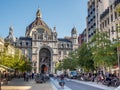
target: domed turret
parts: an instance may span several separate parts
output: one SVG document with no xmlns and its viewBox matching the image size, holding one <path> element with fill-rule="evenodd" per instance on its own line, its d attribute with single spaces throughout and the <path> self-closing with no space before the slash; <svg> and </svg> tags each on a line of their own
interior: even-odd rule
<svg viewBox="0 0 120 90">
<path fill-rule="evenodd" d="M 36 18 L 31 24 L 27 26 L 26 31 L 26 32 L 25 36 L 30 37 L 32 37 L 32 30 L 35 31 L 32 29 L 36 29 L 38 31 L 39 29 L 39 32 L 42 28 L 42 30 L 46 30 L 49 35 L 50 35 L 51 31 L 51 30 L 48 26 L 42 19 L 42 15 L 40 11 L 40 9 L 38 9 L 36 13 Z"/>
<path fill-rule="evenodd" d="M 71 31 L 71 34 L 77 34 L 77 31 L 75 25 Z"/>
<path fill-rule="evenodd" d="M 5 42 L 6 41 L 12 44 L 13 43 L 16 41 L 16 38 L 13 34 L 13 29 L 12 25 L 9 29 L 9 35 L 5 38 Z"/>
</svg>

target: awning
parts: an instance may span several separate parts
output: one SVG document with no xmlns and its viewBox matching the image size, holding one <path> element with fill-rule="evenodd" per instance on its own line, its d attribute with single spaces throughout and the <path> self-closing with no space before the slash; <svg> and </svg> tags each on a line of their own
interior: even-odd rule
<svg viewBox="0 0 120 90">
<path fill-rule="evenodd" d="M 15 70 L 6 66 L 2 65 L 0 65 L 0 69 L 3 70 L 14 71 L 15 71 Z"/>
</svg>

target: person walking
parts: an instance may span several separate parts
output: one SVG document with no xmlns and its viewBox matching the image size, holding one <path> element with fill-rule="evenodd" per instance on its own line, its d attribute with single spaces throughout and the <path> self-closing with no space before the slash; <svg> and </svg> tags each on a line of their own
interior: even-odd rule
<svg viewBox="0 0 120 90">
<path fill-rule="evenodd" d="M 64 88 L 65 83 L 64 79 L 64 75 L 63 74 L 60 76 L 60 80 L 59 85 L 62 87 L 60 88 Z"/>
<path fill-rule="evenodd" d="M 26 72 L 23 73 L 24 82 L 26 80 L 25 75 L 26 77 Z"/>
</svg>

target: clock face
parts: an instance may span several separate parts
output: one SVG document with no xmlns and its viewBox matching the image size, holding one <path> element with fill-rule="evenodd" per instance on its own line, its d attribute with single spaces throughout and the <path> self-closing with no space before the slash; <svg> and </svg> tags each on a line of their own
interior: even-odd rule
<svg viewBox="0 0 120 90">
<path fill-rule="evenodd" d="M 39 28 L 38 27 L 37 32 L 42 34 L 42 32 L 43 34 L 45 30 L 43 28 Z"/>
</svg>

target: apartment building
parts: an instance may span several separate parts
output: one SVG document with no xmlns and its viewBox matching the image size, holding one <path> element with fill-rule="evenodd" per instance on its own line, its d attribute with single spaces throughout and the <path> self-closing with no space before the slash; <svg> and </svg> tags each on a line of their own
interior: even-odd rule
<svg viewBox="0 0 120 90">
<path fill-rule="evenodd" d="M 120 0 L 89 0 L 88 3 L 88 12 L 87 10 L 88 14 L 86 20 L 86 29 L 84 29 L 84 31 L 80 34 L 78 38 L 79 40 L 79 44 L 83 43 L 81 42 L 86 42 L 88 43 L 91 39 L 94 34 L 98 32 L 96 31 L 101 31 L 99 32 L 103 31 L 107 33 L 110 37 L 110 40 L 113 40 L 117 38 L 116 36 L 117 36 L 116 30 L 117 26 L 116 26 L 119 22 L 120 19 L 118 14 L 115 9 L 116 7 L 120 2 Z"/>
<path fill-rule="evenodd" d="M 117 34 L 119 37 L 119 33 L 117 31 L 118 26 L 120 23 L 120 15 L 117 11 L 116 13 L 116 7 L 119 3 L 120 5 L 120 0 L 110 0 L 109 5 L 107 8 L 108 9 L 104 9 L 106 10 L 100 15 L 100 29 L 101 31 L 107 33 L 105 34 L 109 35 L 110 40 L 113 41 L 117 38 Z"/>
</svg>

